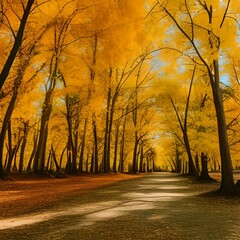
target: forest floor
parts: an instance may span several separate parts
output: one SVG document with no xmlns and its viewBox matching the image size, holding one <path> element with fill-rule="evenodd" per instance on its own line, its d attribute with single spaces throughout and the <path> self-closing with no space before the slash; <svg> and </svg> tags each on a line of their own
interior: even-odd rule
<svg viewBox="0 0 240 240">
<path fill-rule="evenodd" d="M 40 209 L 44 207 L 51 206 L 67 197 L 74 197 L 75 194 L 79 195 L 93 189 L 98 189 L 115 183 L 121 181 L 138 178 L 145 176 L 146 174 L 100 174 L 96 175 L 94 174 L 86 174 L 78 176 L 73 176 L 69 175 L 63 178 L 40 177 L 29 174 L 24 174 L 20 175 L 16 174 L 11 176 L 9 180 L 0 181 L 0 219 L 2 218 L 16 216 Z M 216 190 L 219 186 L 218 182 L 214 184 L 204 182 L 199 188 L 199 193 L 209 191 Z M 211 177 L 220 182 L 221 175 L 218 173 L 210 173 Z M 234 174 L 235 182 L 240 178 L 240 172 Z"/>
<path fill-rule="evenodd" d="M 180 174 L 166 173 L 157 173 L 132 175 L 128 174 L 110 175 L 89 175 L 76 177 L 70 176 L 63 179 L 43 179 L 29 176 L 25 179 L 21 177 L 13 176 L 14 181 L 0 181 L 1 191 L 0 216 L 0 239 L 17 240 L 112 240 L 202 240 L 240 240 L 240 234 L 240 197 L 224 197 L 213 192 L 219 188 L 219 182 L 201 182 Z M 235 180 L 240 179 L 240 174 L 235 172 Z M 219 179 L 221 175 L 214 173 L 212 177 Z"/>
<path fill-rule="evenodd" d="M 131 175 L 133 174 L 85 174 L 77 176 L 73 176 L 69 175 L 63 178 L 44 177 L 40 177 L 29 174 L 25 174 L 19 175 L 15 174 L 10 176 L 9 180 L 0 181 L 0 218 L 15 216 L 23 214 L 31 211 L 41 209 L 39 208 L 50 206 L 57 202 L 62 200 L 66 197 L 74 197 L 74 194 L 84 193 L 85 192 L 94 189 L 98 189 L 115 183 L 120 181 L 138 178 L 142 176 L 141 174 Z"/>
</svg>

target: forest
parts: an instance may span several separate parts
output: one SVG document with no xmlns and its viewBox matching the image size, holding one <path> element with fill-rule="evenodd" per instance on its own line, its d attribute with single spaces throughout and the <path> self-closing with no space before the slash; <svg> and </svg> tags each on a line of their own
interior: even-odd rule
<svg viewBox="0 0 240 240">
<path fill-rule="evenodd" d="M 221 172 L 221 180 L 220 191 L 224 194 L 232 195 L 239 191 L 233 179 L 233 171 L 240 169 L 240 156 L 239 152 L 240 140 L 240 60 L 239 56 L 240 40 L 240 1 L 232 0 L 81 0 L 0 0 L 0 7 L 0 178 L 3 179 L 12 174 L 32 173 L 38 175 L 54 174 L 57 178 L 67 174 L 123 172 L 133 173 L 159 171 L 169 171 L 186 174 L 201 179 L 209 179 L 208 171 Z"/>
</svg>

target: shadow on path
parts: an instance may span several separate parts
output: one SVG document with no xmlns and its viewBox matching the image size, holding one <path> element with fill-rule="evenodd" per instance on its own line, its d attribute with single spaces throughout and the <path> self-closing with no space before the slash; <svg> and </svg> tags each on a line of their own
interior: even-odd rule
<svg viewBox="0 0 240 240">
<path fill-rule="evenodd" d="M 50 209 L 45 209 L 41 212 L 30 213 L 19 217 L 0 220 L 0 239 L 16 240 L 29 239 L 33 239 L 56 240 L 60 239 L 73 240 L 77 239 L 90 240 L 96 240 L 141 239 L 145 240 L 152 239 L 177 239 L 190 240 L 194 239 L 209 240 L 234 240 L 240 239 L 239 205 L 235 210 L 228 203 L 223 201 L 217 202 L 212 198 L 199 197 L 199 191 L 189 179 L 180 176 L 176 174 L 166 173 L 155 173 L 142 178 L 118 183 L 116 185 L 93 191 L 65 201 Z"/>
</svg>

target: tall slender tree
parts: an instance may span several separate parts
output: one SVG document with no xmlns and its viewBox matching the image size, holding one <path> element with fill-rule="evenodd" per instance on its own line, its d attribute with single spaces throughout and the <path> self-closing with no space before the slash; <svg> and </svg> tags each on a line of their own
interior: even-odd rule
<svg viewBox="0 0 240 240">
<path fill-rule="evenodd" d="M 231 15 L 228 19 L 228 12 L 231 2 L 230 0 L 221 2 L 217 1 L 185 0 L 184 2 L 180 1 L 157 1 L 151 11 L 154 16 L 153 9 L 159 8 L 164 17 L 165 24 L 166 22 L 166 16 L 171 28 L 175 26 L 175 35 L 180 33 L 183 38 L 178 37 L 181 42 L 181 46 L 185 48 L 185 53 L 189 55 L 192 59 L 204 68 L 208 75 L 212 91 L 216 113 L 218 126 L 219 145 L 221 160 L 221 165 L 222 173 L 220 191 L 225 194 L 235 194 L 231 156 L 230 154 L 223 101 L 219 69 L 219 54 L 226 49 L 223 49 L 224 42 L 223 37 L 223 33 L 228 34 L 227 31 L 230 25 L 228 23 L 232 20 Z M 194 14 L 197 12 L 202 14 Z"/>
</svg>

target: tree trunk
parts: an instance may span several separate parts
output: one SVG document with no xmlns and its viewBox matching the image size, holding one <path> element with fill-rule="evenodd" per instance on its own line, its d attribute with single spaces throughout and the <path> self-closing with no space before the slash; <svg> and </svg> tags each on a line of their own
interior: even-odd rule
<svg viewBox="0 0 240 240">
<path fill-rule="evenodd" d="M 206 153 L 205 155 L 202 151 L 201 156 L 201 161 L 202 169 L 201 174 L 199 178 L 199 180 L 211 180 L 211 179 L 208 172 L 208 157 Z"/>
<path fill-rule="evenodd" d="M 182 123 L 182 121 L 177 108 L 172 98 L 170 98 L 170 100 L 175 112 L 181 129 L 183 136 L 184 145 L 188 156 L 188 162 L 189 166 L 188 171 L 188 175 L 198 177 L 198 174 L 196 170 L 192 156 L 191 151 L 188 135 L 187 123 L 188 113 L 192 88 L 194 78 L 196 69 L 196 65 L 195 64 L 193 71 L 189 88 L 186 104 L 185 109 L 184 117 L 184 121 Z"/>
<path fill-rule="evenodd" d="M 52 150 L 52 155 L 56 169 L 56 172 L 59 172 L 60 168 L 56 158 L 56 154 L 54 148 L 53 150 L 53 146 L 52 145 L 51 152 Z"/>
<path fill-rule="evenodd" d="M 24 135 L 23 141 L 21 147 L 20 155 L 19 166 L 19 173 L 22 174 L 23 170 L 24 155 L 26 145 L 27 141 L 27 139 Z"/>
<path fill-rule="evenodd" d="M 195 158 L 195 162 L 196 170 L 198 172 L 198 176 L 200 172 L 199 161 L 198 155 L 196 152 Z"/>
<path fill-rule="evenodd" d="M 88 167 L 89 163 L 89 155 L 87 155 L 86 162 L 86 173 L 88 173 L 88 171 L 89 165 Z"/>
<path fill-rule="evenodd" d="M 1 179 L 4 178 L 3 163 L 3 156 L 4 146 L 5 138 L 8 127 L 8 125 L 10 121 L 14 108 L 17 98 L 18 90 L 18 86 L 15 86 L 16 84 L 14 83 L 14 92 L 11 99 L 9 104 L 5 115 L 4 118 L 1 130 L 0 137 L 0 177 Z M 9 150 L 11 151 L 10 147 L 9 145 Z"/>
<path fill-rule="evenodd" d="M 77 172 L 77 156 L 78 150 L 77 152 L 78 148 L 78 134 L 79 134 L 77 129 L 74 130 L 73 139 L 74 140 L 73 143 L 74 143 L 73 148 L 73 162 L 72 173 L 76 174 Z"/>
<path fill-rule="evenodd" d="M 47 161 L 46 168 L 46 169 L 44 170 L 49 171 L 50 163 L 52 155 L 52 148 L 49 152 Z"/>
<path fill-rule="evenodd" d="M 105 123 L 105 127 L 104 144 L 103 161 L 103 169 L 104 173 L 108 173 L 109 171 L 109 166 L 110 156 L 108 154 L 110 153 L 109 150 L 110 143 L 108 142 L 110 141 L 109 136 L 112 134 L 109 134 L 110 130 L 110 109 L 111 93 L 111 89 L 109 86 L 108 93 L 107 108 L 106 112 Z"/>
<path fill-rule="evenodd" d="M 144 172 L 143 169 L 143 163 L 144 155 L 143 150 L 143 146 L 141 146 L 140 151 L 140 172 Z"/>
<path fill-rule="evenodd" d="M 8 164 L 7 163 L 6 173 L 9 174 L 11 170 L 12 160 L 13 162 L 14 157 L 16 157 L 16 155 L 19 149 L 21 142 L 22 138 L 19 138 L 16 144 L 12 150 L 11 153 L 11 155 L 9 155 Z M 13 169 L 16 170 L 17 170 L 16 164 L 15 163 Z"/>
<path fill-rule="evenodd" d="M 148 155 L 147 158 L 147 172 L 151 171 L 150 170 L 150 155 Z"/>
<path fill-rule="evenodd" d="M 22 143 L 21 148 L 20 154 L 19 165 L 19 173 L 21 174 L 23 171 L 24 156 L 26 144 L 27 143 L 28 127 L 28 122 L 24 122 L 23 125 L 24 123 L 24 131 L 23 129 L 24 134 Z"/>
<path fill-rule="evenodd" d="M 30 172 L 32 167 L 32 162 L 34 158 L 36 153 L 37 145 L 38 135 L 34 133 L 33 142 L 33 149 L 30 157 L 28 163 L 27 167 L 27 171 Z"/>
<path fill-rule="evenodd" d="M 213 77 L 211 72 L 209 72 L 209 75 L 213 94 L 216 113 L 218 126 L 219 146 L 220 150 L 221 162 L 222 175 L 221 176 L 221 184 L 220 189 L 219 189 L 222 193 L 231 195 L 235 194 L 235 189 L 233 175 L 232 163 L 231 158 L 228 141 L 226 122 L 224 109 L 221 89 L 220 88 L 219 66 L 217 60 L 214 60 L 214 77 Z"/>
<path fill-rule="evenodd" d="M 121 143 L 120 154 L 120 158 L 119 169 L 122 174 L 124 171 L 124 157 L 125 141 L 125 137 L 126 125 L 127 115 L 125 115 L 125 116 L 122 128 L 122 134 Z M 126 111 L 128 111 L 127 109 Z"/>
<path fill-rule="evenodd" d="M 114 151 L 114 155 L 113 168 L 113 172 L 115 172 L 116 174 L 117 170 L 117 160 L 118 150 L 118 146 L 119 130 L 119 123 L 117 123 L 116 126 L 116 134 L 115 138 Z"/>
<path fill-rule="evenodd" d="M 71 150 L 70 152 L 69 148 L 67 148 L 67 160 L 65 168 L 65 173 L 69 174 L 70 172 L 71 174 L 71 163 L 72 165 L 71 161 L 71 157 L 72 159 L 71 154 Z"/>
<path fill-rule="evenodd" d="M 13 152 L 14 150 L 12 146 L 12 135 L 11 122 L 10 119 L 7 125 L 8 133 L 8 154 L 9 158 L 8 156 L 8 161 L 6 165 L 6 173 L 9 173 L 11 168 L 13 156 Z"/>
<path fill-rule="evenodd" d="M 50 116 L 51 110 L 51 104 L 49 103 L 50 102 L 46 103 L 48 100 L 48 97 L 44 104 L 41 120 L 40 134 L 39 136 L 37 148 L 34 161 L 34 171 L 32 171 L 36 174 L 40 174 L 44 172 L 45 160 L 46 147 L 48 131 L 48 124 Z"/>
<path fill-rule="evenodd" d="M 94 169 L 95 173 L 98 173 L 98 143 L 97 132 L 97 128 L 95 120 L 93 120 L 93 127 L 94 143 L 94 164 L 95 168 Z"/>
<path fill-rule="evenodd" d="M 62 163 L 65 150 L 67 149 L 67 144 L 64 149 L 63 148 L 60 158 L 60 162 L 59 167 L 61 170 L 62 167 Z"/>
<path fill-rule="evenodd" d="M 54 70 L 49 79 L 50 83 L 46 88 L 46 93 L 45 98 L 42 109 L 42 114 L 41 118 L 40 131 L 37 148 L 34 160 L 34 168 L 33 172 L 36 174 L 42 174 L 44 171 L 45 165 L 45 161 L 46 147 L 48 135 L 48 126 L 50 117 L 52 110 L 52 106 L 54 90 L 56 85 L 56 78 L 55 74 L 57 73 L 57 65 L 58 60 L 56 58 L 55 61 Z"/>
<path fill-rule="evenodd" d="M 137 173 L 138 171 L 137 158 L 138 142 L 137 132 L 135 132 L 135 136 L 134 149 L 133 154 L 132 167 L 132 171 L 133 173 Z"/>
<path fill-rule="evenodd" d="M 28 0 L 26 7 L 24 8 L 24 12 L 20 23 L 18 31 L 16 36 L 15 41 L 13 45 L 7 60 L 4 65 L 1 72 L 0 77 L 0 89 L 1 91 L 2 87 L 8 76 L 13 63 L 15 59 L 22 42 L 24 31 L 27 21 L 28 18 L 31 12 L 31 9 L 34 2 L 34 0 Z M 0 165 L 0 176 L 2 172 L 2 167 Z"/>
<path fill-rule="evenodd" d="M 183 133 L 183 135 L 185 147 L 188 157 L 189 166 L 188 171 L 188 175 L 192 176 L 196 176 L 197 178 L 198 174 L 195 167 L 192 156 L 189 142 L 188 135 L 185 130 Z"/>
<path fill-rule="evenodd" d="M 82 173 L 83 171 L 83 162 L 84 158 L 85 144 L 86 138 L 87 124 L 88 120 L 86 117 L 84 124 L 84 130 L 82 139 L 81 148 L 79 162 L 79 172 Z"/>
<path fill-rule="evenodd" d="M 94 150 L 93 148 L 93 152 L 91 156 L 91 161 L 90 172 L 93 173 L 94 171 Z"/>
</svg>

